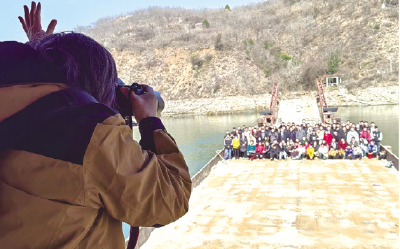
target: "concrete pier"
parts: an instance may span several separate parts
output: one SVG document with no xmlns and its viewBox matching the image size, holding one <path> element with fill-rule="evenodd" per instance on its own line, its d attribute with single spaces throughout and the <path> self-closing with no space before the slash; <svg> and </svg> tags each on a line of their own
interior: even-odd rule
<svg viewBox="0 0 400 249">
<path fill-rule="evenodd" d="M 303 99 L 281 100 L 279 103 L 278 119 L 280 119 L 284 122 L 294 122 L 297 124 L 301 124 L 303 118 L 307 121 L 312 123 L 321 122 L 320 114 L 317 102 L 315 98 L 305 98 Z"/>
<path fill-rule="evenodd" d="M 141 249 L 160 248 L 196 248 L 200 249 L 209 248 L 368 248 L 399 248 L 399 188 L 398 171 L 384 167 L 384 162 L 375 159 L 351 160 L 307 160 L 303 162 L 290 160 L 286 161 L 254 160 L 231 160 L 225 164 L 221 162 L 214 167 L 207 178 L 194 189 L 190 202 L 189 212 L 178 221 L 154 231 Z"/>
</svg>

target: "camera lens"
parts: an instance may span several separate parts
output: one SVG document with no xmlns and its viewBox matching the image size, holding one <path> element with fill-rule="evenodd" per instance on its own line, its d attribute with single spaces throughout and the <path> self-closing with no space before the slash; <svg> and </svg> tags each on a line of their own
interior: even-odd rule
<svg viewBox="0 0 400 249">
<path fill-rule="evenodd" d="M 121 93 L 119 89 L 117 91 L 117 100 L 119 108 L 119 112 L 124 116 L 126 116 L 124 114 L 128 115 L 131 111 L 131 105 L 128 101 L 126 97 Z M 141 85 L 137 83 L 134 83 L 130 86 L 125 84 L 122 80 L 118 78 L 117 84 L 118 88 L 121 87 L 127 87 L 131 89 L 136 95 L 142 95 L 148 92 Z M 158 101 L 158 104 L 157 113 L 159 117 L 164 108 L 165 104 L 163 99 L 162 98 L 160 93 L 156 91 L 154 91 Z"/>
</svg>

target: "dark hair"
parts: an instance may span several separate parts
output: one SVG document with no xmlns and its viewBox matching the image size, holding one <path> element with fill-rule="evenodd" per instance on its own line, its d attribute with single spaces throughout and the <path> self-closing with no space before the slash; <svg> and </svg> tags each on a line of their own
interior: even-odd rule
<svg viewBox="0 0 400 249">
<path fill-rule="evenodd" d="M 69 87 L 82 90 L 90 94 L 99 102 L 116 108 L 116 96 L 115 89 L 117 82 L 117 72 L 115 62 L 111 54 L 101 45 L 93 39 L 80 33 L 69 32 L 67 33 L 63 32 L 50 35 L 45 38 L 38 44 L 37 49 L 41 54 L 45 58 L 56 66 L 61 72 L 65 74 L 67 82 L 66 83 Z"/>
</svg>

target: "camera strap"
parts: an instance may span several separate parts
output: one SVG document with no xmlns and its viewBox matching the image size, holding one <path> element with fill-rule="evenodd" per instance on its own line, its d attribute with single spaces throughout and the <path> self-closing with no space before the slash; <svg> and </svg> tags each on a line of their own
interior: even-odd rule
<svg viewBox="0 0 400 249">
<path fill-rule="evenodd" d="M 128 117 L 128 124 L 131 129 L 132 131 L 133 129 L 133 124 L 132 120 L 133 114 L 132 106 L 130 104 L 130 111 Z M 127 87 L 129 88 L 128 99 L 128 103 L 131 103 L 131 94 L 133 91 L 133 89 L 131 87 Z"/>
</svg>

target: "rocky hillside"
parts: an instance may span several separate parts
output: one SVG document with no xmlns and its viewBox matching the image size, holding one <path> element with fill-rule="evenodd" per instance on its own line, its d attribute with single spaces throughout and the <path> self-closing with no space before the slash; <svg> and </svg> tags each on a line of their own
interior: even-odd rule
<svg viewBox="0 0 400 249">
<path fill-rule="evenodd" d="M 201 98 L 210 99 L 221 98 L 225 96 L 250 96 L 259 95 L 261 99 L 271 92 L 273 83 L 279 83 L 282 94 L 289 96 L 291 92 L 311 91 L 315 89 L 315 80 L 326 74 L 341 74 L 343 83 L 340 88 L 351 91 L 363 88 L 392 86 L 398 84 L 399 18 L 398 0 L 353 0 L 349 1 L 331 0 L 271 0 L 266 2 L 235 8 L 189 10 L 178 8 L 150 8 L 133 12 L 125 16 L 108 17 L 99 20 L 89 27 L 78 27 L 77 31 L 82 32 L 94 38 L 109 49 L 116 59 L 120 77 L 126 82 L 140 82 L 150 84 L 168 100 L 192 100 Z"/>
</svg>

